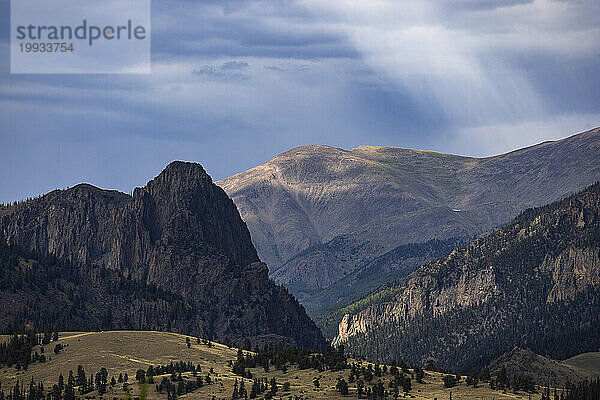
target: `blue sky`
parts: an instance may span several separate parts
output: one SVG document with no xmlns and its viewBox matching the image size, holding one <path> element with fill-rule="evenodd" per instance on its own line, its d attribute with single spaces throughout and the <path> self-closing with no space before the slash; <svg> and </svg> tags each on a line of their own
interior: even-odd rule
<svg viewBox="0 0 600 400">
<path fill-rule="evenodd" d="M 288 1 L 214 0 L 208 1 L 174 0 L 152 2 L 152 75 L 10 75 L 8 45 L 9 1 L 0 0 L 0 149 L 0 202 L 12 201 L 83 182 L 127 192 L 153 178 L 170 160 L 179 159 L 201 162 L 215 180 L 251 168 L 288 149 L 303 144 L 326 144 L 349 149 L 364 144 L 421 148 L 466 155 L 481 156 L 496 154 L 542 141 L 561 138 L 600 125 L 600 3 L 596 0 L 549 1 L 490 0 L 306 0 Z"/>
</svg>

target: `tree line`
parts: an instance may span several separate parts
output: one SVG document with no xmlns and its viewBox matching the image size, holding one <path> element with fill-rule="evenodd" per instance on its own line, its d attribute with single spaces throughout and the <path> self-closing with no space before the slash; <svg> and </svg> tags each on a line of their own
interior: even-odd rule
<svg viewBox="0 0 600 400">
<path fill-rule="evenodd" d="M 343 346 L 337 349 L 331 346 L 327 346 L 321 353 L 314 353 L 308 350 L 294 346 L 282 347 L 273 347 L 268 344 L 261 348 L 257 348 L 255 354 L 247 352 L 245 354 L 242 349 L 238 350 L 237 356 L 235 361 L 232 365 L 232 372 L 237 375 L 251 379 L 252 375 L 249 369 L 252 368 L 261 367 L 268 373 L 271 367 L 281 371 L 286 372 L 289 366 L 295 365 L 300 369 L 314 369 L 322 372 L 326 370 L 335 371 L 339 371 L 348 368 L 347 358 Z"/>
<path fill-rule="evenodd" d="M 42 334 L 38 334 L 30 331 L 25 334 L 11 336 L 7 342 L 0 344 L 0 364 L 9 367 L 14 367 L 18 370 L 22 369 L 27 370 L 30 364 L 38 362 L 44 363 L 46 360 L 44 345 L 48 345 L 52 341 L 58 341 L 58 331 L 47 330 Z M 34 347 L 38 345 L 42 345 L 39 354 L 37 351 L 33 352 Z M 56 354 L 63 347 L 60 345 L 56 345 L 55 350 Z"/>
</svg>

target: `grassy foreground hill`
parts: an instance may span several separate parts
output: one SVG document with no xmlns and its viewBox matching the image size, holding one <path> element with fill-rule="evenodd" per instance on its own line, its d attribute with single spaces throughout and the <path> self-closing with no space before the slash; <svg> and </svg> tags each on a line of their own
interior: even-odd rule
<svg viewBox="0 0 600 400">
<path fill-rule="evenodd" d="M 577 371 L 589 372 L 593 376 L 600 376 L 600 351 L 595 352 L 591 352 L 583 353 L 568 359 L 563 362 L 568 365 Z"/>
<path fill-rule="evenodd" d="M 154 377 L 154 384 L 139 384 L 135 379 L 138 369 L 148 370 L 149 366 L 167 365 L 172 362 L 190 362 L 202 369 L 196 375 L 204 377 L 205 385 L 179 397 L 189 399 L 231 399 L 235 383 L 244 380 L 249 395 L 253 379 L 246 379 L 234 374 L 232 370 L 238 350 L 218 343 L 197 342 L 196 338 L 173 333 L 148 331 L 107 331 L 103 332 L 72 332 L 60 333 L 58 341 L 46 345 L 45 353 L 51 357 L 46 362 L 30 364 L 26 371 L 17 370 L 13 367 L 0 366 L 0 382 L 5 393 L 18 381 L 27 387 L 32 377 L 37 382 L 42 381 L 46 390 L 50 390 L 62 373 L 66 383 L 70 369 L 76 376 L 78 365 L 82 366 L 88 375 L 95 374 L 103 367 L 108 371 L 108 382 L 114 377 L 127 373 L 129 377 L 127 390 L 123 390 L 123 383 L 118 383 L 102 395 L 94 391 L 81 396 L 90 399 L 167 399 L 167 393 L 157 393 L 155 387 L 164 378 L 171 379 L 169 374 Z M 351 368 L 335 371 L 330 370 L 302 369 L 290 365 L 285 372 L 273 367 L 267 372 L 261 367 L 249 368 L 254 378 L 271 380 L 275 378 L 279 388 L 274 399 L 328 399 L 357 398 L 356 382 L 350 382 Z M 445 388 L 442 380 L 444 373 L 426 371 L 422 383 L 417 383 L 412 368 L 405 376 L 413 376 L 408 397 L 416 399 L 473 399 L 477 398 L 512 399 L 529 399 L 529 394 L 522 392 L 516 393 L 493 390 L 483 383 L 477 388 L 466 385 L 463 377 L 455 387 Z M 374 376 L 370 386 L 375 385 L 381 380 L 386 390 L 390 390 L 388 385 L 393 376 L 388 373 L 380 377 Z M 336 388 L 339 379 L 344 379 L 348 384 L 349 395 L 344 396 Z M 183 381 L 196 381 L 191 371 L 182 374 Z M 60 343 L 64 348 L 56 354 L 51 350 Z M 366 366 L 370 363 L 347 360 Z M 210 376 L 211 383 L 207 385 L 205 377 Z M 285 382 L 289 382 L 289 390 L 284 390 Z M 319 388 L 314 385 L 315 377 L 319 382 Z M 264 393 L 256 398 L 265 399 Z M 40 352 L 40 345 L 33 350 Z M 7 341 L 6 335 L 0 341 Z M 187 343 L 188 338 L 190 342 L 189 349 Z"/>
</svg>

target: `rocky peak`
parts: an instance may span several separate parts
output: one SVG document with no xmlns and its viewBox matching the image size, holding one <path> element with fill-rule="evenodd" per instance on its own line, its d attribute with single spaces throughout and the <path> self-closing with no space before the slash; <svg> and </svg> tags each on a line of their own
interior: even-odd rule
<svg viewBox="0 0 600 400">
<path fill-rule="evenodd" d="M 171 163 L 155 178 L 142 188 L 137 188 L 134 193 L 135 208 L 145 227 L 150 234 L 151 240 L 156 241 L 160 239 L 168 243 L 190 240 L 203 241 L 220 250 L 239 266 L 243 266 L 260 261 L 251 241 L 247 227 L 240 217 L 237 208 L 221 188 L 213 184 L 211 178 L 199 163 L 175 161 Z"/>
<path fill-rule="evenodd" d="M 199 164 L 174 161 L 144 187 L 137 188 L 132 196 L 83 184 L 65 191 L 57 191 L 7 209 L 0 214 L 0 232 L 9 244 L 75 261 L 83 267 L 100 266 L 134 280 L 154 285 L 181 296 L 196 311 L 186 320 L 178 319 L 178 329 L 201 336 L 236 339 L 276 336 L 309 347 L 323 344 L 321 333 L 294 298 L 284 289 L 273 284 L 268 278 L 266 265 L 260 262 L 246 226 L 232 201 Z M 166 328 L 167 322 L 162 320 L 155 323 Z M 170 317 L 162 314 L 161 319 Z"/>
<path fill-rule="evenodd" d="M 174 161 L 169 164 L 161 173 L 149 182 L 142 190 L 150 193 L 154 195 L 163 196 L 168 195 L 173 196 L 182 195 L 186 193 L 192 193 L 200 187 L 206 187 L 212 185 L 212 180 L 201 165 L 197 163 L 178 161 Z"/>
<path fill-rule="evenodd" d="M 572 193 L 600 179 L 600 165 L 597 161 L 600 147 L 600 128 L 562 140 L 541 144 L 502 155 L 484 158 L 473 158 L 412 149 L 374 146 L 361 146 L 349 151 L 326 146 L 303 146 L 292 149 L 259 166 L 217 182 L 234 200 L 247 224 L 260 257 L 269 264 L 271 276 L 276 282 L 287 285 L 315 315 L 339 306 L 340 292 L 335 288 L 345 286 L 347 277 L 359 272 L 378 258 L 406 245 L 422 245 L 435 240 L 449 240 L 455 238 L 465 241 L 503 225 L 524 209 L 549 203 Z M 386 272 L 374 271 L 370 287 L 375 287 L 392 273 L 394 278 L 405 274 L 387 264 Z M 356 292 L 355 301 L 365 294 Z"/>
</svg>

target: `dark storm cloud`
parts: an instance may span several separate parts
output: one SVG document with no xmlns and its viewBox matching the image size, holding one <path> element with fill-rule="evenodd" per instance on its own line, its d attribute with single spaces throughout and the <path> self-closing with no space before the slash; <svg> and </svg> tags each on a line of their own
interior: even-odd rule
<svg viewBox="0 0 600 400">
<path fill-rule="evenodd" d="M 153 66 L 151 75 L 9 75 L 8 29 L 0 30 L 0 145 L 5 151 L 0 163 L 0 201 L 9 201 L 83 181 L 126 191 L 143 184 L 172 159 L 199 160 L 216 179 L 251 167 L 298 144 L 319 143 L 349 148 L 362 144 L 394 145 L 476 155 L 496 153 L 544 140 L 560 138 L 600 123 L 600 32 L 595 18 L 600 14 L 600 2 L 593 0 L 552 1 L 406 0 L 376 0 L 367 2 L 319 0 L 276 1 L 240 0 L 162 0 L 153 2 L 152 35 Z M 8 0 L 0 0 L 0 24 L 9 26 Z"/>
<path fill-rule="evenodd" d="M 254 1 L 214 2 L 198 2 L 176 1 L 172 4 L 154 2 L 156 5 L 153 11 L 153 46 L 156 53 L 194 55 L 232 56 L 293 57 L 297 58 L 354 57 L 358 55 L 342 34 L 322 25 L 311 24 L 314 19 L 306 9 L 297 6 L 291 2 Z"/>
</svg>

